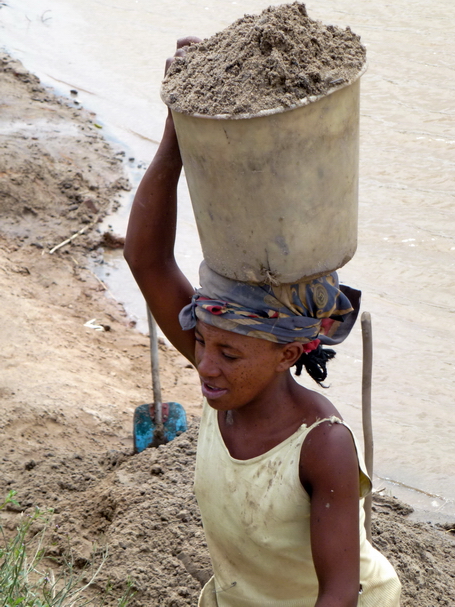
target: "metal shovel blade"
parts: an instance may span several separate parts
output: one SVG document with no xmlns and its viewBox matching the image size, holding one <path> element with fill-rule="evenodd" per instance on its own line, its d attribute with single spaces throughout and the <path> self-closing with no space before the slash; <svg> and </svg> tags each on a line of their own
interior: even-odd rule
<svg viewBox="0 0 455 607">
<path fill-rule="evenodd" d="M 144 404 L 139 406 L 135 409 L 133 422 L 134 452 L 139 453 L 154 444 L 157 430 L 157 425 L 151 415 L 149 404 Z M 163 410 L 169 409 L 163 424 L 164 439 L 160 442 L 166 443 L 172 440 L 177 436 L 187 430 L 187 424 L 186 413 L 181 404 L 172 402 L 162 404 Z"/>
</svg>

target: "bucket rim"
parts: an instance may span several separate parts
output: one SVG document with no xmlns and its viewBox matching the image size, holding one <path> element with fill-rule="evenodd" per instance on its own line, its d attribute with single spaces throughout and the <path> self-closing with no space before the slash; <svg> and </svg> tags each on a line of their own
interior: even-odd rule
<svg viewBox="0 0 455 607">
<path fill-rule="evenodd" d="M 316 102 L 334 93 L 350 86 L 356 82 L 368 70 L 368 63 L 366 60 L 357 74 L 347 82 L 345 81 L 336 86 L 332 86 L 327 92 L 323 94 L 307 96 L 298 103 L 288 106 L 281 106 L 267 109 L 254 113 L 243 113 L 234 115 L 230 114 L 221 114 L 211 115 L 195 113 L 181 112 L 173 108 L 168 102 L 163 92 L 163 88 L 160 89 L 160 96 L 162 100 L 172 112 L 189 117 L 200 118 L 208 120 L 238 120 L 265 117 L 286 112 L 306 106 Z"/>
</svg>

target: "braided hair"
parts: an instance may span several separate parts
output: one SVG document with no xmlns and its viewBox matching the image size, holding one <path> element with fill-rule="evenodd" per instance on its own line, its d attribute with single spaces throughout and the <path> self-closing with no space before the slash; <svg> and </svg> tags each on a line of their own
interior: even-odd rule
<svg viewBox="0 0 455 607">
<path fill-rule="evenodd" d="M 295 364 L 296 370 L 295 375 L 299 377 L 304 366 L 310 376 L 322 387 L 326 388 L 329 386 L 324 386 L 322 382 L 327 378 L 327 370 L 326 365 L 329 360 L 335 357 L 336 353 L 333 349 L 323 349 L 320 343 L 317 348 L 307 353 L 302 353 L 302 354 Z"/>
</svg>

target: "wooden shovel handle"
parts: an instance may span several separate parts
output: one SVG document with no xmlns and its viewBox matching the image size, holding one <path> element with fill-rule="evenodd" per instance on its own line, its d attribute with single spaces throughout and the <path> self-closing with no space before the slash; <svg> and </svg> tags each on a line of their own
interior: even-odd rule
<svg viewBox="0 0 455 607">
<path fill-rule="evenodd" d="M 163 423 L 162 410 L 162 403 L 161 388 L 159 372 L 159 364 L 158 345 L 157 328 L 156 323 L 152 315 L 148 306 L 147 307 L 147 315 L 150 338 L 150 348 L 153 392 L 155 411 L 155 423 L 157 427 L 161 427 Z"/>
</svg>

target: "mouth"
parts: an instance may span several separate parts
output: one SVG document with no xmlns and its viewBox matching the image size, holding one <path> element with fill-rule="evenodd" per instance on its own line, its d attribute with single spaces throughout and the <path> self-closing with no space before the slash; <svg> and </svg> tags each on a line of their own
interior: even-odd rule
<svg viewBox="0 0 455 607">
<path fill-rule="evenodd" d="M 228 390 L 214 386 L 201 380 L 201 386 L 202 394 L 208 399 L 214 399 L 219 398 L 227 393 Z"/>
</svg>

